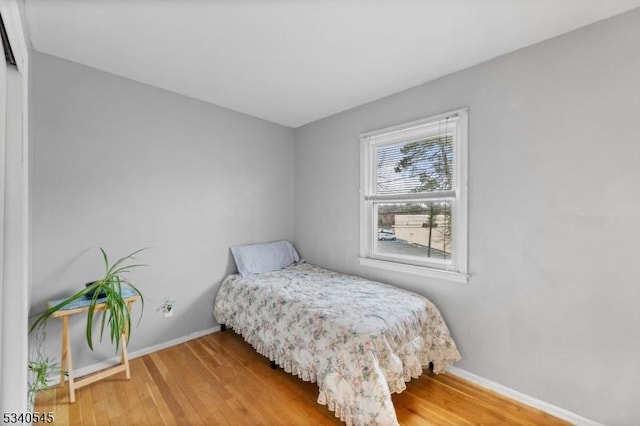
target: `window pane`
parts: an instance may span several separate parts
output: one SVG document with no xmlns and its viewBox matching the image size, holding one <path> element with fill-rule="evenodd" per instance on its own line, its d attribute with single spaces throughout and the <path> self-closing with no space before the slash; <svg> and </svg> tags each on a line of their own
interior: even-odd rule
<svg viewBox="0 0 640 426">
<path fill-rule="evenodd" d="M 419 261 L 434 261 L 445 264 L 451 264 L 452 240 L 452 205 L 451 201 L 442 200 L 427 202 L 375 203 L 377 226 L 377 238 L 375 242 L 375 253 L 381 255 L 407 256 Z"/>
<path fill-rule="evenodd" d="M 446 128 L 446 124 L 443 124 L 443 132 L 437 135 L 410 142 L 386 145 L 376 147 L 376 193 L 381 194 L 393 194 L 444 191 L 452 190 L 454 175 L 454 152 L 452 128 Z"/>
</svg>

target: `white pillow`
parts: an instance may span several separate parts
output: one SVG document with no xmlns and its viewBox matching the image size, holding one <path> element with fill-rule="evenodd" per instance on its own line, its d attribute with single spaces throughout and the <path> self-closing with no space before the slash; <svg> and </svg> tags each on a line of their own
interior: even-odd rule
<svg viewBox="0 0 640 426">
<path fill-rule="evenodd" d="M 231 251 L 239 273 L 243 276 L 279 270 L 300 261 L 300 257 L 295 249 L 289 241 L 282 240 L 273 242 L 245 245 L 231 247 Z"/>
</svg>

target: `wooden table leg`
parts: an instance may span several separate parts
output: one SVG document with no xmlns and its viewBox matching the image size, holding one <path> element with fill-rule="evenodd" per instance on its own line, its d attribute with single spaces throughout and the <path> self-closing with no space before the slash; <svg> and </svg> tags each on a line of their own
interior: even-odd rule
<svg viewBox="0 0 640 426">
<path fill-rule="evenodd" d="M 71 348 L 69 336 L 69 325 L 68 316 L 63 316 L 62 345 L 61 374 L 61 385 L 63 385 L 65 373 L 64 369 L 66 366 L 66 371 L 68 376 L 69 396 L 71 403 L 75 402 L 75 392 L 74 383 L 73 366 Z"/>
<path fill-rule="evenodd" d="M 128 335 L 129 331 L 127 327 L 121 337 L 122 348 L 121 357 L 121 362 L 125 367 L 126 380 L 131 378 L 127 349 Z M 129 312 L 129 317 L 131 314 L 132 301 L 127 301 L 127 308 Z"/>
<path fill-rule="evenodd" d="M 65 380 L 65 369 L 67 368 L 66 364 L 67 358 L 67 353 L 68 329 L 68 322 L 67 317 L 63 317 L 62 328 L 62 341 L 61 350 L 60 373 L 60 378 L 59 387 L 63 387 Z"/>
<path fill-rule="evenodd" d="M 126 379 L 130 379 L 131 377 L 129 364 L 127 350 L 126 342 L 127 338 L 125 334 L 123 334 L 122 337 L 122 347 L 121 360 L 121 364 L 123 364 L 125 369 Z"/>
</svg>

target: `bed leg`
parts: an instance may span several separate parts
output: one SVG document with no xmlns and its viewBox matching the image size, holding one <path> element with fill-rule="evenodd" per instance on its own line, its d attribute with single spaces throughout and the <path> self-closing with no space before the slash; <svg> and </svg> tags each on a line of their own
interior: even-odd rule
<svg viewBox="0 0 640 426">
<path fill-rule="evenodd" d="M 277 366 L 275 362 L 276 361 L 270 361 L 270 368 L 272 369 L 276 369 L 277 367 Z"/>
<path fill-rule="evenodd" d="M 226 325 L 224 324 L 220 324 L 220 331 L 223 332 L 226 330 Z"/>
</svg>

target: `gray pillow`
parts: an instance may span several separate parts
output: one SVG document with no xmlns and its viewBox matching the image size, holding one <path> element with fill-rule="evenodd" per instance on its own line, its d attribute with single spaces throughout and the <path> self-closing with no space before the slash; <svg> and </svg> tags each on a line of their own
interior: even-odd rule
<svg viewBox="0 0 640 426">
<path fill-rule="evenodd" d="M 245 245 L 231 247 L 231 251 L 239 273 L 243 276 L 273 271 L 282 269 L 292 264 L 300 262 L 300 256 L 289 241 L 282 240 L 273 242 Z"/>
</svg>

